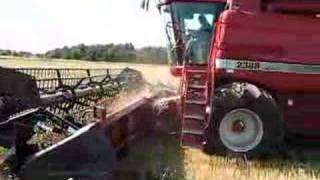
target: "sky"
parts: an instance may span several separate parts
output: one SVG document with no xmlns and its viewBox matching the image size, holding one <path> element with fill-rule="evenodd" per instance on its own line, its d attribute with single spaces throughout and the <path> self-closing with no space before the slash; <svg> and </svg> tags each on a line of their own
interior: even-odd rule
<svg viewBox="0 0 320 180">
<path fill-rule="evenodd" d="M 140 8 L 141 0 L 0 0 L 0 49 L 9 49 L 21 51 L 29 51 L 35 53 L 42 53 L 52 49 L 66 46 L 76 45 L 82 43 L 90 45 L 91 44 L 123 43 L 132 42 L 136 47 L 151 46 L 165 46 L 165 38 L 163 24 L 163 20 L 153 4 L 151 11 L 145 12 Z"/>
</svg>

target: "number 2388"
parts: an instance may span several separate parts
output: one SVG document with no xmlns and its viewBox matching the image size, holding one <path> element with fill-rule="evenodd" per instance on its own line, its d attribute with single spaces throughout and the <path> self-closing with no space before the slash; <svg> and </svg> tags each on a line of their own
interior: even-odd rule
<svg viewBox="0 0 320 180">
<path fill-rule="evenodd" d="M 236 66 L 236 68 L 245 69 L 247 69 L 256 70 L 260 68 L 260 64 L 259 62 L 255 62 L 241 61 L 237 61 Z"/>
</svg>

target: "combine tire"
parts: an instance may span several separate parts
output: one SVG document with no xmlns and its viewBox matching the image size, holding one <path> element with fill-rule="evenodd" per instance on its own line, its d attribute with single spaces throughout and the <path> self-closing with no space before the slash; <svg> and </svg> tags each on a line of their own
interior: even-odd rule
<svg viewBox="0 0 320 180">
<path fill-rule="evenodd" d="M 265 91 L 260 89 L 253 85 L 245 83 L 233 83 L 219 88 L 216 93 L 214 102 L 214 117 L 210 125 L 208 136 L 209 142 L 208 140 L 207 152 L 213 152 L 216 154 L 225 156 L 228 155 L 245 155 L 249 158 L 274 154 L 278 154 L 283 135 L 283 128 L 282 123 L 277 105 L 272 96 Z"/>
</svg>

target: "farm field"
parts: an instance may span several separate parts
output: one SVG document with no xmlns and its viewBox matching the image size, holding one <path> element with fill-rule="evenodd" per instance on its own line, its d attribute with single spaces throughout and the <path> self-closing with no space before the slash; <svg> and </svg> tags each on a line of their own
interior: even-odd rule
<svg viewBox="0 0 320 180">
<path fill-rule="evenodd" d="M 311 180 L 320 179 L 320 153 L 315 154 L 314 151 L 310 152 L 303 149 L 295 148 L 290 149 L 290 158 L 285 160 L 278 158 L 274 158 L 270 160 L 244 161 L 243 159 L 225 158 L 205 155 L 201 151 L 186 149 L 184 150 L 179 147 L 179 141 L 176 136 L 170 135 L 165 135 L 160 137 L 147 137 L 138 142 L 134 143 L 130 149 L 130 156 L 120 161 L 118 165 L 118 179 L 140 179 L 183 180 L 251 180 L 267 180 L 271 179 L 276 180 L 284 180 L 288 179 L 297 180 Z M 0 57 L 0 67 L 29 67 L 52 68 L 121 68 L 130 67 L 142 72 L 146 80 L 153 85 L 163 85 L 176 88 L 179 80 L 172 77 L 169 73 L 168 65 L 148 65 L 140 64 L 118 63 L 91 62 L 85 61 L 61 60 L 31 59 L 19 59 L 11 57 Z"/>
<path fill-rule="evenodd" d="M 315 156 L 319 156 L 319 152 L 318 155 L 301 158 L 298 157 L 285 160 L 281 159 L 273 158 L 266 160 L 245 161 L 242 159 L 218 157 L 219 156 L 209 156 L 198 150 L 184 149 L 183 151 L 179 146 L 179 140 L 171 136 L 164 136 L 160 137 L 148 137 L 136 143 L 131 149 L 130 156 L 119 163 L 119 180 L 153 179 L 170 180 L 313 180 L 320 179 L 320 167 L 319 161 L 314 161 Z M 296 149 L 290 153 L 297 154 Z"/>
<path fill-rule="evenodd" d="M 0 56 L 0 66 L 4 67 L 21 68 L 86 68 L 90 69 L 99 68 L 124 68 L 128 67 L 133 68 L 142 72 L 145 79 L 150 83 L 154 85 L 160 84 L 165 85 L 171 87 L 177 87 L 179 80 L 171 76 L 169 72 L 168 66 L 164 65 L 154 65 L 144 64 L 122 63 L 116 63 L 94 62 L 87 61 L 71 60 L 64 60 L 58 59 L 54 60 L 44 59 L 30 59 L 20 58 L 8 57 Z"/>
</svg>

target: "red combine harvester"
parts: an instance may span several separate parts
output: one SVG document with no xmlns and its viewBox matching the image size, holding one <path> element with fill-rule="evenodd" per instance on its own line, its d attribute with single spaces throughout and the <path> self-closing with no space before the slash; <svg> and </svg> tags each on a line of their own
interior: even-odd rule
<svg viewBox="0 0 320 180">
<path fill-rule="evenodd" d="M 320 135 L 320 79 L 320 12 L 320 2 L 315 0 L 172 0 L 166 0 L 158 5 L 166 21 L 166 32 L 168 39 L 168 51 L 172 66 L 170 71 L 174 75 L 182 78 L 180 87 L 182 111 L 182 123 L 181 140 L 182 146 L 200 148 L 220 154 L 233 153 L 245 154 L 251 156 L 275 152 L 285 136 L 292 135 L 308 138 L 313 138 Z"/>
<path fill-rule="evenodd" d="M 320 43 L 320 2 L 312 0 L 165 0 L 158 6 L 166 20 L 165 28 L 168 40 L 168 51 L 171 64 L 171 73 L 182 78 L 178 96 L 170 91 L 155 91 L 146 84 L 140 72 L 130 69 L 40 69 L 36 68 L 16 69 L 0 68 L 0 146 L 7 148 L 7 154 L 0 162 L 6 162 L 16 175 L 24 180 L 47 179 L 112 179 L 112 172 L 117 160 L 125 155 L 133 139 L 152 133 L 165 132 L 180 129 L 181 145 L 185 147 L 199 148 L 209 153 L 222 154 L 239 154 L 251 157 L 259 155 L 276 153 L 286 137 L 309 139 L 320 137 L 320 110 L 320 52 L 316 50 Z M 179 119 L 177 123 L 171 119 Z"/>
</svg>

